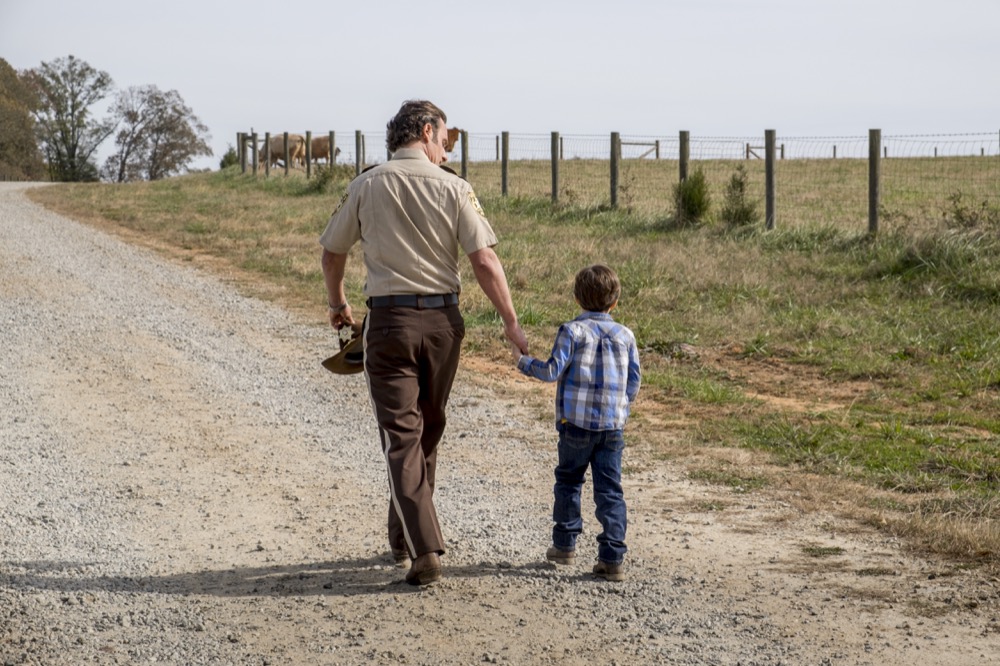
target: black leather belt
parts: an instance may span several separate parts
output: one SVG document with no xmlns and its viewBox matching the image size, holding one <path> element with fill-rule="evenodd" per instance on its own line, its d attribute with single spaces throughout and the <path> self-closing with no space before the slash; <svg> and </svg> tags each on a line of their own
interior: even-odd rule
<svg viewBox="0 0 1000 666">
<path fill-rule="evenodd" d="M 401 295 L 377 296 L 368 298 L 367 303 L 368 308 L 407 307 L 422 309 L 430 309 L 441 308 L 458 304 L 458 294 L 454 293 L 447 294 L 423 295 Z"/>
</svg>

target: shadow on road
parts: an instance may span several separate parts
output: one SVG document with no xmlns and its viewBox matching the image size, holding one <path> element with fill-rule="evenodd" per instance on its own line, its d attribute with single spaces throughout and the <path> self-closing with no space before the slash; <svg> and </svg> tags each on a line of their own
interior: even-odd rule
<svg viewBox="0 0 1000 666">
<path fill-rule="evenodd" d="M 89 572 L 100 565 L 96 562 L 64 562 L 56 561 L 4 562 L 0 567 L 0 587 L 47 590 L 68 593 L 80 591 L 190 595 L 207 595 L 223 597 L 262 596 L 350 596 L 383 592 L 395 594 L 422 589 L 404 583 L 405 570 L 396 568 L 386 556 L 301 564 L 233 568 L 148 576 L 132 576 L 96 575 Z M 502 576 L 512 578 L 592 578 L 587 571 L 580 569 L 558 569 L 548 563 L 533 563 L 521 565 L 486 563 L 450 567 L 444 562 L 444 582 L 465 579 Z"/>
</svg>

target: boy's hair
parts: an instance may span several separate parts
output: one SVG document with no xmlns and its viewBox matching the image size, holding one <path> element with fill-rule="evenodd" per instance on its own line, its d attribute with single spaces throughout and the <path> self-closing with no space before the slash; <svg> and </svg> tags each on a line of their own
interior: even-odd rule
<svg viewBox="0 0 1000 666">
<path fill-rule="evenodd" d="M 574 295 L 579 303 L 586 311 L 599 312 L 607 312 L 619 299 L 621 288 L 619 280 L 614 270 L 603 264 L 596 264 L 580 270 L 576 275 L 574 287 Z"/>
</svg>

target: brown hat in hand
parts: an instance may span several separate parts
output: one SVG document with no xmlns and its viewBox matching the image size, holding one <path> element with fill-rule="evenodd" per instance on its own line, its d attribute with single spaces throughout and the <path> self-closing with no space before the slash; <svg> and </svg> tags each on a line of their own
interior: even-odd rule
<svg viewBox="0 0 1000 666">
<path fill-rule="evenodd" d="M 364 356 L 362 330 L 362 324 L 356 322 L 350 327 L 351 337 L 346 343 L 343 337 L 339 337 L 340 345 L 340 351 L 322 362 L 323 367 L 335 374 L 355 374 L 364 370 Z"/>
</svg>

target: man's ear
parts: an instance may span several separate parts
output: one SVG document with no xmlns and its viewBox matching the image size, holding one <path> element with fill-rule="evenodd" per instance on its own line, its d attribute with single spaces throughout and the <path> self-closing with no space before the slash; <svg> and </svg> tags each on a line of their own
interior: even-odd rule
<svg viewBox="0 0 1000 666">
<path fill-rule="evenodd" d="M 435 126 L 431 123 L 425 123 L 422 129 L 422 137 L 425 142 L 432 142 L 435 129 Z"/>
</svg>

